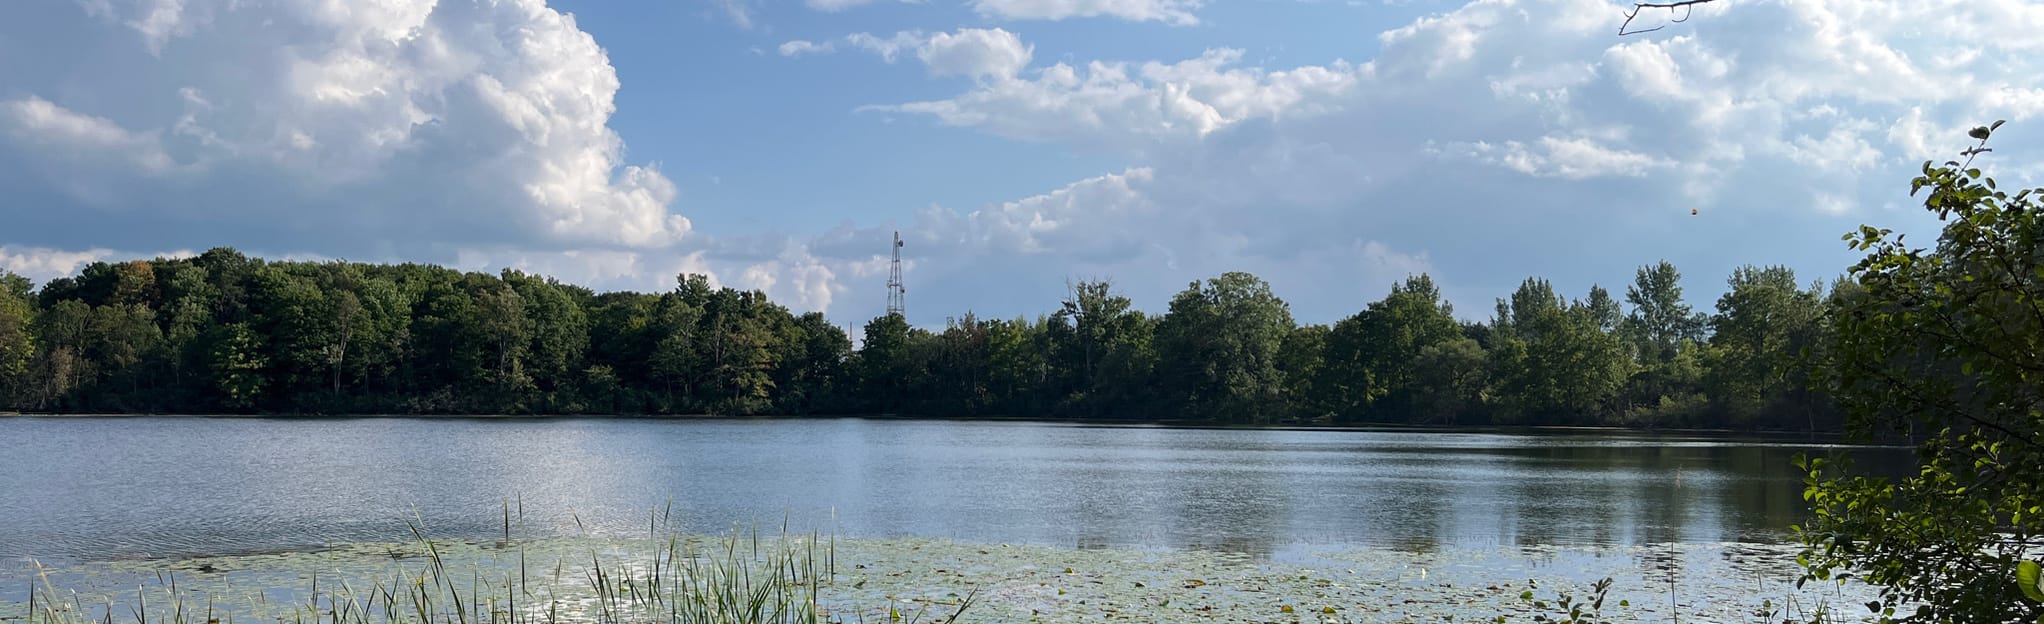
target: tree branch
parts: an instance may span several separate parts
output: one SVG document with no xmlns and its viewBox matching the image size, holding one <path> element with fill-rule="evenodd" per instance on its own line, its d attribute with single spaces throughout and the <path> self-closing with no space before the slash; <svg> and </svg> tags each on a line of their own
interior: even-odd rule
<svg viewBox="0 0 2044 624">
<path fill-rule="evenodd" d="M 1680 0 L 1669 2 L 1635 2 L 1632 8 L 1626 13 L 1624 22 L 1620 26 L 1618 35 L 1622 36 L 1656 31 L 1665 28 L 1666 24 L 1652 28 L 1636 30 L 1628 30 L 1629 26 L 1643 9 L 1668 9 L 1671 14 L 1678 8 L 1683 10 L 1682 15 L 1679 19 L 1672 19 L 1669 23 L 1679 23 L 1687 21 L 1693 11 L 1694 6 L 1711 2 L 1716 0 Z"/>
</svg>

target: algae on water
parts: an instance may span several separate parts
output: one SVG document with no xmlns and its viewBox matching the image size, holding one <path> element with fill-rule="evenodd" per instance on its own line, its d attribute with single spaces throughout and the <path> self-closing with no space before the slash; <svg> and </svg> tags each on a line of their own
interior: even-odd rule
<svg viewBox="0 0 2044 624">
<path fill-rule="evenodd" d="M 555 538 L 516 541 L 356 543 L 313 552 L 78 564 L 45 571 L 32 622 L 22 593 L 0 594 L 0 622 L 29 624 L 84 624 L 97 621 L 203 624 L 208 621 L 368 624 L 399 622 L 863 622 L 941 622 L 964 607 L 958 622 L 1432 622 L 1532 618 L 1533 606 L 1522 594 L 1583 593 L 1594 576 L 1613 576 L 1618 581 L 1604 613 L 1619 620 L 1662 621 L 1671 608 L 1696 621 L 1750 620 L 1763 605 L 1857 604 L 1843 589 L 1796 592 L 1790 582 L 1794 555 L 1783 548 L 1722 545 L 1588 549 L 1450 550 L 1427 554 L 1362 548 L 1311 553 L 1281 563 L 1222 552 L 1066 548 L 972 543 L 941 539 L 845 539 L 676 536 L 662 539 Z M 751 618 L 717 619 L 713 602 L 730 599 L 744 611 L 754 594 L 764 595 Z M 681 617 L 688 606 L 698 607 L 703 619 Z M 1684 573 L 1679 558 L 1708 572 Z"/>
</svg>

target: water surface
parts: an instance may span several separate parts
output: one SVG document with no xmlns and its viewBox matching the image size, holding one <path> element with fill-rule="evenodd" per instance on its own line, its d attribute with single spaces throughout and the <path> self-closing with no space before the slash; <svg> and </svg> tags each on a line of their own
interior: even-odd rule
<svg viewBox="0 0 2044 624">
<path fill-rule="evenodd" d="M 506 500 L 522 507 L 527 535 L 644 534 L 652 509 L 667 508 L 684 527 L 711 533 L 754 523 L 877 538 L 908 536 L 1082 548 L 1216 549 L 1268 557 L 1325 545 L 1427 552 L 1447 549 L 1779 542 L 1803 513 L 1800 476 L 1789 463 L 1796 453 L 1828 453 L 1835 448 L 1810 442 L 1595 433 L 1520 435 L 1485 433 L 1186 429 L 977 422 L 834 420 L 522 420 L 107 418 L 6 418 L 0 426 L 0 583 L 27 558 L 55 562 L 281 551 L 404 537 L 404 519 L 418 513 L 436 536 L 482 538 L 501 533 Z M 1900 466 L 1908 461 L 1906 451 L 1861 449 L 1865 464 Z"/>
</svg>

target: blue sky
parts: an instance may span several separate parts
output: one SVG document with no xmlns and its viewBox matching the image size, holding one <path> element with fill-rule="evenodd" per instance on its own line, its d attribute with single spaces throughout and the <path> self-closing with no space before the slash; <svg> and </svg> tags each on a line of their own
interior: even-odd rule
<svg viewBox="0 0 2044 624">
<path fill-rule="evenodd" d="M 926 327 L 967 311 L 1002 317 L 1051 311 L 1069 279 L 1110 278 L 1141 307 L 1157 311 L 1190 281 L 1237 269 L 1265 276 L 1303 322 L 1331 322 L 1359 310 L 1409 273 L 1429 272 L 1466 318 L 1480 319 L 1525 276 L 1545 276 L 1572 297 L 1599 283 L 1620 293 L 1636 266 L 1667 258 L 1683 270 L 1691 302 L 1706 309 L 1738 264 L 1787 264 L 1807 280 L 1836 277 L 1854 259 L 1838 236 L 1864 222 L 1930 235 L 1936 224 L 1908 202 L 1906 181 L 1920 162 L 1956 153 L 1969 126 L 2008 118 L 1988 167 L 2009 183 L 2039 178 L 2036 117 L 2044 105 L 2044 5 L 2016 0 L 1720 0 L 1657 33 L 1617 37 L 1625 5 L 1597 0 L 706 0 L 648 2 L 504 0 L 29 0 L 9 5 L 0 34 L 0 267 L 46 281 L 93 261 L 190 253 L 225 244 L 270 257 L 433 262 L 488 272 L 511 266 L 602 289 L 665 290 L 686 270 L 855 324 L 881 311 L 890 230 L 908 239 L 910 320 Z"/>
</svg>

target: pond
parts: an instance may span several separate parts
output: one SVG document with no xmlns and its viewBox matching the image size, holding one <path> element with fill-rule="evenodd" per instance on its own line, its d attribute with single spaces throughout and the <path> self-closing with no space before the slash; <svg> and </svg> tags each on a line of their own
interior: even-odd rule
<svg viewBox="0 0 2044 624">
<path fill-rule="evenodd" d="M 502 533 L 508 508 L 527 537 L 645 536 L 655 511 L 690 533 L 717 533 L 750 526 L 876 539 L 937 539 L 1084 551 L 1217 553 L 1258 561 L 1307 563 L 1324 553 L 1587 553 L 1568 576 L 1588 578 L 1615 568 L 1651 576 L 1645 553 L 1778 547 L 1804 512 L 1800 475 L 1789 462 L 1797 453 L 1828 454 L 1844 447 L 1798 439 L 1742 439 L 1604 432 L 1537 433 L 1211 429 L 992 422 L 859 420 L 375 419 L 146 418 L 0 418 L 0 587 L 20 587 L 30 558 L 52 565 L 301 551 L 348 543 L 404 540 L 407 519 L 417 516 L 436 537 L 487 539 Z M 1855 449 L 1863 465 L 1901 471 L 1911 462 L 1905 449 Z M 1523 569 L 1497 568 L 1505 578 L 1558 559 L 1516 557 Z M 1677 566 L 1717 565 L 1728 558 L 1699 556 Z M 1599 566 L 1596 553 L 1631 553 Z"/>
</svg>

